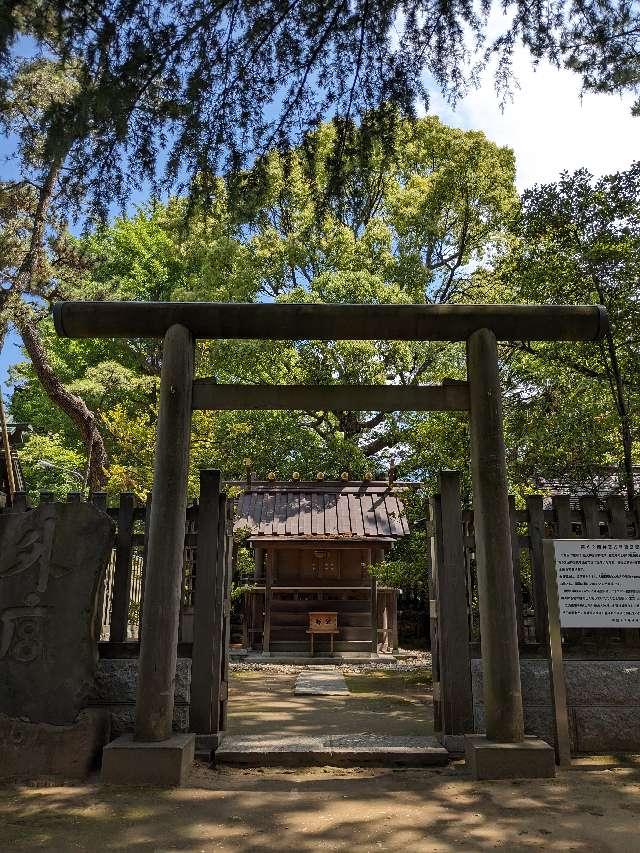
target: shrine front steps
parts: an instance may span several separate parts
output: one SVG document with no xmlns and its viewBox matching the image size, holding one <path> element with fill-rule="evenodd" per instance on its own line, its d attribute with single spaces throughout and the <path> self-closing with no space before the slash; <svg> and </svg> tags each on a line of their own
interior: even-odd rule
<svg viewBox="0 0 640 853">
<path fill-rule="evenodd" d="M 241 661 L 246 664 L 279 664 L 297 666 L 306 666 L 311 664 L 332 665 L 364 664 L 374 662 L 395 662 L 396 656 L 385 653 L 374 654 L 370 652 L 336 652 L 333 656 L 322 651 L 311 657 L 308 652 L 308 643 L 306 650 L 302 652 L 272 652 L 266 655 L 259 651 L 253 651 L 241 656 L 231 656 L 232 662 Z"/>
<path fill-rule="evenodd" d="M 297 640 L 290 639 L 283 641 L 272 637 L 270 645 L 271 654 L 296 653 L 300 656 L 308 655 L 310 647 L 308 636 L 303 639 Z M 355 654 L 357 653 L 366 654 L 371 652 L 372 644 L 370 639 L 367 641 L 344 641 L 337 638 L 334 642 L 334 652 L 345 654 Z M 316 653 L 320 656 L 328 656 L 330 648 L 329 638 L 317 635 L 320 639 L 316 646 Z"/>
<path fill-rule="evenodd" d="M 421 767 L 444 766 L 449 762 L 449 753 L 434 736 L 389 736 L 358 733 L 313 736 L 237 735 L 225 735 L 221 745 L 215 752 L 215 766 L 258 767 L 293 767 L 316 766 L 358 767 Z"/>
</svg>

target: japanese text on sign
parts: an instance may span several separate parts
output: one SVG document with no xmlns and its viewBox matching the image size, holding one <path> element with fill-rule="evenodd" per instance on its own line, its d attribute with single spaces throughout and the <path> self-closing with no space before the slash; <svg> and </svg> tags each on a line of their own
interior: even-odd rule
<svg viewBox="0 0 640 853">
<path fill-rule="evenodd" d="M 640 540 L 588 540 L 572 539 L 568 540 L 554 540 L 555 559 L 559 602 L 560 620 L 562 627 L 612 627 L 623 628 L 640 626 Z"/>
</svg>

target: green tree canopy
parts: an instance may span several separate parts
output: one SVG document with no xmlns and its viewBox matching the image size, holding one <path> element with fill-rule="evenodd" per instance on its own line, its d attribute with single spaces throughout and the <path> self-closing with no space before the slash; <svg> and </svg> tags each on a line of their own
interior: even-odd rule
<svg viewBox="0 0 640 853">
<path fill-rule="evenodd" d="M 134 217 L 121 219 L 72 244 L 85 269 L 58 281 L 59 292 L 69 298 L 345 302 L 435 302 L 465 298 L 472 268 L 487 262 L 504 237 L 504 224 L 516 207 L 513 152 L 490 143 L 482 134 L 449 128 L 430 117 L 398 124 L 392 151 L 380 144 L 364 159 L 355 155 L 346 161 L 346 180 L 339 192 L 331 190 L 331 155 L 337 130 L 333 124 L 323 125 L 308 138 L 304 146 L 283 154 L 273 152 L 249 171 L 216 183 L 213 205 L 198 207 L 185 222 L 186 198 L 145 207 Z M 415 419 L 396 413 L 321 412 L 197 414 L 195 421 L 193 465 L 216 464 L 233 477 L 243 473 L 243 458 L 251 458 L 258 469 L 315 476 L 317 470 L 364 472 L 370 467 L 386 469 L 415 427 Z M 465 375 L 460 347 L 410 342 L 281 342 L 222 341 L 199 343 L 198 372 L 227 382 L 318 383 L 421 383 Z M 40 325 L 49 358 L 62 382 L 96 412 L 111 456 L 111 481 L 115 489 L 133 481 L 140 489 L 149 486 L 160 350 L 158 341 L 71 341 L 57 338 L 45 320 Z M 54 431 L 78 450 L 78 435 L 62 413 L 57 413 L 42 391 L 28 362 L 14 372 L 19 384 L 11 411 L 40 430 Z"/>
<path fill-rule="evenodd" d="M 600 344 L 516 343 L 507 354 L 506 363 L 509 386 L 509 417 L 520 435 L 518 445 L 513 447 L 513 466 L 531 478 L 546 473 L 547 477 L 565 476 L 579 488 L 598 485 L 604 463 L 618 467 L 630 501 L 634 496 L 633 463 L 637 457 L 639 386 L 637 366 L 640 355 L 640 316 L 638 302 L 638 282 L 640 274 L 640 162 L 628 170 L 596 179 L 585 169 L 563 174 L 557 183 L 535 187 L 523 194 L 521 207 L 512 227 L 514 237 L 509 251 L 497 266 L 493 278 L 498 295 L 515 302 L 557 302 L 605 305 L 610 316 L 610 328 Z"/>
</svg>

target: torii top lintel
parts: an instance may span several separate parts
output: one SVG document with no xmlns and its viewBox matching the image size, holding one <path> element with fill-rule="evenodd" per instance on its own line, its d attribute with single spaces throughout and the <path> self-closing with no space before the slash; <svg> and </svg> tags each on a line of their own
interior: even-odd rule
<svg viewBox="0 0 640 853">
<path fill-rule="evenodd" d="M 63 302 L 55 304 L 53 311 L 56 331 L 59 335 L 74 338 L 107 337 L 162 337 L 171 326 L 178 324 L 187 327 L 196 338 L 222 339 L 321 340 L 417 340 L 463 341 L 480 328 L 492 329 L 498 340 L 544 340 L 587 341 L 602 338 L 608 326 L 607 310 L 601 305 L 453 305 L 234 303 L 197 302 Z"/>
</svg>

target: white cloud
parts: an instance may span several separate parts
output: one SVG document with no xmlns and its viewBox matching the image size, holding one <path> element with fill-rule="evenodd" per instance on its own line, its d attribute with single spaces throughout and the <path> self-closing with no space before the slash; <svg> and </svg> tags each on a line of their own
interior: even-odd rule
<svg viewBox="0 0 640 853">
<path fill-rule="evenodd" d="M 630 113 L 631 97 L 605 94 L 581 94 L 580 78 L 572 72 L 555 68 L 550 63 L 542 62 L 534 69 L 530 56 L 523 47 L 514 53 L 514 71 L 519 84 L 512 101 L 501 111 L 491 71 L 486 71 L 479 89 L 472 91 L 453 108 L 436 91 L 431 96 L 430 112 L 439 116 L 445 123 L 468 129 L 483 130 L 492 141 L 512 147 L 516 153 L 518 190 L 522 190 L 535 183 L 555 181 L 563 170 L 571 171 L 585 166 L 597 176 L 627 168 L 635 160 L 640 159 L 640 117 L 634 119 Z"/>
</svg>

